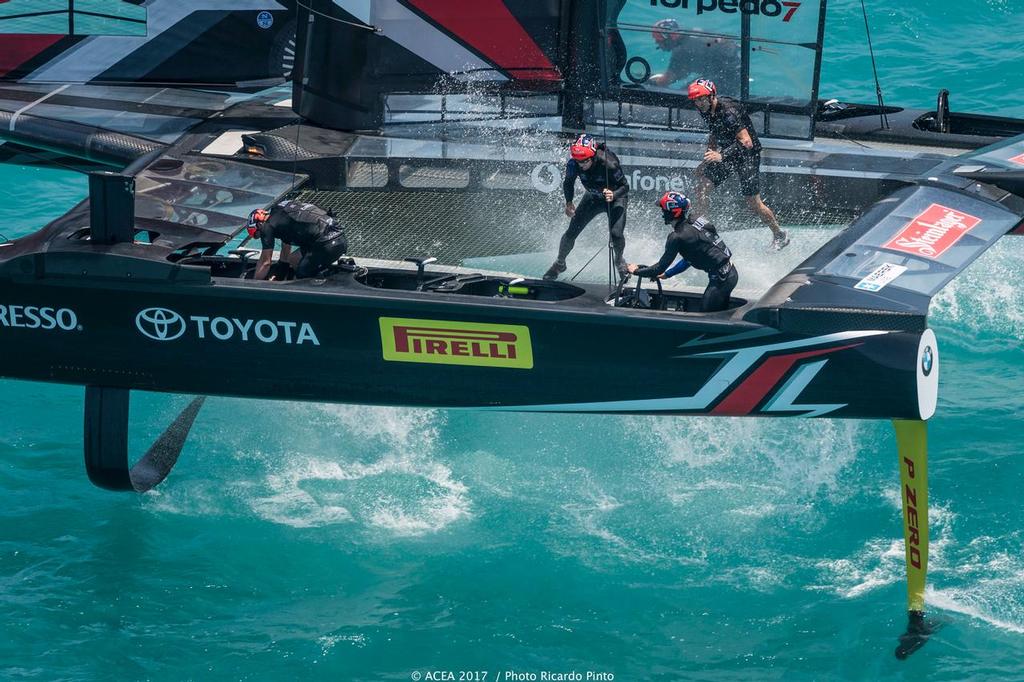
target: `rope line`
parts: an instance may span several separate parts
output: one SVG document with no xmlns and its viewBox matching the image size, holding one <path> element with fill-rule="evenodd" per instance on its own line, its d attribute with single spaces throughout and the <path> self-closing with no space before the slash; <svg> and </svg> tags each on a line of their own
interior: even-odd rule
<svg viewBox="0 0 1024 682">
<path fill-rule="evenodd" d="M 888 130 L 889 126 L 884 104 L 882 91 L 879 80 L 870 32 L 868 19 L 866 11 L 865 0 L 861 0 L 862 10 L 870 56 L 874 78 L 879 109 L 880 120 L 882 128 Z"/>
</svg>

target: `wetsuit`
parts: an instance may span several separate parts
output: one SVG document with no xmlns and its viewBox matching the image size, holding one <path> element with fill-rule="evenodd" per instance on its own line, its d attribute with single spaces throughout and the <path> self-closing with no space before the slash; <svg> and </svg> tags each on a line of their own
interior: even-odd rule
<svg viewBox="0 0 1024 682">
<path fill-rule="evenodd" d="M 654 265 L 637 269 L 634 274 L 640 277 L 655 277 L 663 272 L 669 277 L 692 266 L 708 273 L 709 281 L 701 302 L 701 312 L 713 312 L 727 309 L 730 295 L 738 281 L 738 272 L 731 262 L 731 252 L 717 232 L 715 226 L 702 217 L 692 221 L 688 218 L 677 222 L 666 241 L 665 250 L 659 261 Z M 677 255 L 682 257 L 683 261 L 668 269 Z"/>
<path fill-rule="evenodd" d="M 625 245 L 624 232 L 629 189 L 617 156 L 602 145 L 598 145 L 593 164 L 585 172 L 573 158 L 569 160 L 563 185 L 563 191 L 566 203 L 572 202 L 575 191 L 575 180 L 579 179 L 586 192 L 576 209 L 567 229 L 561 237 L 557 261 L 563 262 L 575 245 L 575 240 L 589 222 L 598 215 L 609 214 L 609 230 L 615 256 L 615 261 L 620 270 L 626 266 L 622 257 Z M 608 203 L 602 193 L 605 187 L 613 190 L 613 201 Z"/>
<path fill-rule="evenodd" d="M 689 81 L 695 78 L 712 77 L 719 91 L 739 95 L 740 69 L 740 51 L 738 41 L 712 36 L 689 35 L 680 37 L 672 44 L 669 65 L 664 72 L 672 81 L 663 85 L 667 87 L 684 78 Z"/>
<path fill-rule="evenodd" d="M 259 227 L 262 249 L 274 249 L 275 238 L 300 249 L 302 257 L 296 269 L 296 278 L 314 277 L 347 252 L 347 240 L 340 226 L 326 211 L 312 204 L 287 199 L 274 206 L 269 218 Z"/>
<path fill-rule="evenodd" d="M 760 155 L 762 147 L 749 116 L 741 104 L 732 98 L 718 96 L 716 110 L 702 115 L 710 130 L 711 136 L 722 156 L 722 162 L 704 162 L 701 167 L 702 173 L 718 187 L 731 173 L 736 172 L 740 182 L 742 194 L 747 197 L 760 194 L 759 181 Z M 747 130 L 754 145 L 748 149 L 740 143 L 736 136 L 743 129 Z"/>
</svg>

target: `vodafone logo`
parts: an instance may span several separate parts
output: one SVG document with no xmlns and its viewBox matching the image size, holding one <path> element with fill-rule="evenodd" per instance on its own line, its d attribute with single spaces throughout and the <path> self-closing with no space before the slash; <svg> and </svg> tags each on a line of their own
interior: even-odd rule
<svg viewBox="0 0 1024 682">
<path fill-rule="evenodd" d="M 980 218 L 934 203 L 912 220 L 887 242 L 881 247 L 935 260 L 951 247 L 965 234 L 981 222 Z"/>
<path fill-rule="evenodd" d="M 560 186 L 561 182 L 561 173 L 558 167 L 551 163 L 540 163 L 531 171 L 531 182 L 533 187 L 541 192 L 548 193 L 552 192 Z"/>
</svg>

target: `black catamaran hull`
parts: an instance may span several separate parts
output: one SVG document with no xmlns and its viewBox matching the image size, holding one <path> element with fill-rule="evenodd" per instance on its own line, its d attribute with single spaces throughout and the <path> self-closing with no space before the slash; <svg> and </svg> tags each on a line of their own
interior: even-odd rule
<svg viewBox="0 0 1024 682">
<path fill-rule="evenodd" d="M 6 377 L 167 392 L 329 402 L 538 411 L 757 416 L 829 416 L 851 418 L 927 418 L 934 408 L 938 369 L 922 363 L 936 354 L 932 333 L 862 329 L 802 336 L 730 319 L 699 319 L 673 312 L 613 308 L 592 290 L 571 303 L 485 299 L 467 295 L 382 291 L 342 275 L 321 287 L 272 286 L 216 279 L 211 283 L 165 286 L 85 279 L 0 285 L 0 374 Z"/>
</svg>

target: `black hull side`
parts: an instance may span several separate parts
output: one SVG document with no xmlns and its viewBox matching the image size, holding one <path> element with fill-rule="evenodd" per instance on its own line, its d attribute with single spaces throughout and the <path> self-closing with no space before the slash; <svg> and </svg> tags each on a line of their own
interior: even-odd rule
<svg viewBox="0 0 1024 682">
<path fill-rule="evenodd" d="M 921 418 L 917 373 L 921 333 L 860 330 L 816 336 L 793 335 L 722 316 L 610 308 L 596 290 L 569 301 L 549 302 L 483 298 L 468 295 L 378 290 L 351 281 L 317 286 L 290 284 L 275 285 L 229 280 L 174 285 L 69 278 L 62 280 L 0 281 L 0 375 L 11 378 L 167 392 L 287 400 L 432 407 L 468 407 L 533 411 L 760 416 L 828 416 L 850 418 Z"/>
</svg>

